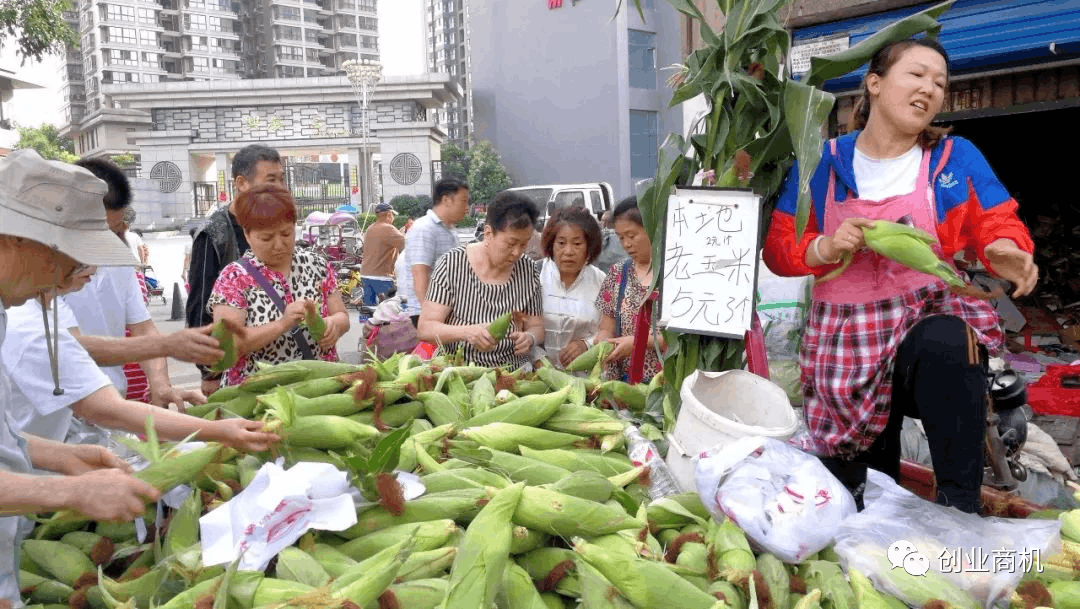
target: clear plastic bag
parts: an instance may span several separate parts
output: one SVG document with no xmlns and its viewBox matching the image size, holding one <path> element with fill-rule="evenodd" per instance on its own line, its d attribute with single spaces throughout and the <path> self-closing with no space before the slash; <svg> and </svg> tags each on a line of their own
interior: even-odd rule
<svg viewBox="0 0 1080 609">
<path fill-rule="evenodd" d="M 854 567 L 869 578 L 877 588 L 915 606 L 922 606 L 935 598 L 961 609 L 992 606 L 1001 600 L 1006 603 L 1029 565 L 1040 569 L 1041 561 L 1061 550 L 1058 520 L 986 518 L 929 502 L 902 488 L 884 474 L 870 469 L 864 499 L 866 507 L 863 511 L 846 519 L 837 532 L 835 549 L 845 570 Z"/>
<path fill-rule="evenodd" d="M 797 563 L 831 544 L 842 519 L 856 512 L 855 503 L 851 494 L 825 467 L 817 458 L 775 439 L 760 437 L 745 437 L 704 453 L 696 460 L 695 471 L 698 491 L 704 505 L 717 517 L 729 517 L 742 528 L 753 543 L 788 563 Z"/>
</svg>

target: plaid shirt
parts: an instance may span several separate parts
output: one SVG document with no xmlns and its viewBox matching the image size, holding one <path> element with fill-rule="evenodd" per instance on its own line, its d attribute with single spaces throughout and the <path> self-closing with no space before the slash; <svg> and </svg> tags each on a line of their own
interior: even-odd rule
<svg viewBox="0 0 1080 609">
<path fill-rule="evenodd" d="M 972 327 L 979 341 L 993 356 L 1001 352 L 1005 336 L 999 325 L 999 318 L 990 304 L 984 301 L 952 294 L 939 282 L 893 298 L 858 304 L 837 304 L 820 301 L 813 301 L 800 355 L 801 379 L 804 398 L 804 415 L 810 434 L 801 448 L 818 455 L 850 458 L 868 449 L 887 424 L 890 411 L 894 362 L 898 347 L 910 329 L 920 321 L 932 315 L 949 315 L 961 318 Z"/>
<path fill-rule="evenodd" d="M 415 265 L 424 265 L 433 270 L 436 260 L 459 245 L 458 239 L 452 227 L 445 224 L 433 210 L 428 210 L 427 214 L 416 221 L 406 234 L 402 271 L 397 273 L 398 293 L 406 299 L 405 314 L 411 316 L 420 314 L 421 304 L 415 293 L 411 269 Z"/>
</svg>

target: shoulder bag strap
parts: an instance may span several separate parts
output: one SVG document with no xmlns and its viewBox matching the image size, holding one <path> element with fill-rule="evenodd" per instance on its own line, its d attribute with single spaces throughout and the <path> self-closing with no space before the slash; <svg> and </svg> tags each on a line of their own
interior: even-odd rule
<svg viewBox="0 0 1080 609">
<path fill-rule="evenodd" d="M 266 278 L 247 258 L 241 257 L 238 261 L 241 266 L 250 274 L 269 297 L 283 315 L 286 309 L 286 305 L 282 297 Z M 305 360 L 315 360 L 312 350 L 305 337 L 301 328 L 297 325 L 289 333 L 296 342 Z"/>
<path fill-rule="evenodd" d="M 615 305 L 615 320 L 616 324 L 615 333 L 615 337 L 619 337 L 623 335 L 621 317 L 621 309 L 625 294 L 626 287 L 628 280 L 628 275 L 631 270 L 632 259 L 628 258 L 623 265 L 619 288 L 618 296 Z"/>
</svg>

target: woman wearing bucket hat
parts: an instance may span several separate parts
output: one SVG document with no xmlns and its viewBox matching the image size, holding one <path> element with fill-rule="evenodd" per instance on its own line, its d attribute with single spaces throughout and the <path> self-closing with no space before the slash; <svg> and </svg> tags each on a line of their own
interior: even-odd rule
<svg viewBox="0 0 1080 609">
<path fill-rule="evenodd" d="M 58 162 L 45 161 L 33 150 L 21 150 L 0 161 L 0 258 L 5 262 L 0 267 L 0 341 L 8 323 L 5 309 L 24 303 L 46 291 L 66 284 L 85 266 L 135 265 L 129 249 L 110 232 L 100 212 L 101 198 L 106 191 L 103 183 L 85 170 Z M 144 511 L 144 502 L 158 499 L 159 491 L 126 473 L 131 469 L 114 455 L 99 446 L 69 446 L 15 433 L 9 424 L 9 378 L 0 371 L 0 489 L 0 571 L 0 600 L 20 607 L 17 548 L 20 544 L 20 519 L 13 515 L 72 508 L 93 519 L 129 521 Z M 33 469 L 54 471 L 64 476 L 36 476 Z M 54 351 L 52 372 L 58 375 Z"/>
</svg>

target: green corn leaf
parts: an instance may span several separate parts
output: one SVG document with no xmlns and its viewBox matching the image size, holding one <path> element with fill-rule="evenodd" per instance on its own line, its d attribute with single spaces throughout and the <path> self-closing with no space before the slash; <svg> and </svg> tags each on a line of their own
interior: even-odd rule
<svg viewBox="0 0 1080 609">
<path fill-rule="evenodd" d="M 374 473 L 389 472 L 396 468 L 399 460 L 402 445 L 409 436 L 409 427 L 404 426 L 384 436 L 377 444 L 368 462 L 368 471 Z"/>
<path fill-rule="evenodd" d="M 940 30 L 941 25 L 936 19 L 953 5 L 954 0 L 949 0 L 903 19 L 884 28 L 865 40 L 843 52 L 826 57 L 812 57 L 810 70 L 804 81 L 811 86 L 819 86 L 826 81 L 850 73 L 869 61 L 875 52 L 884 45 L 894 41 L 905 39 L 923 32 L 935 33 Z"/>
<path fill-rule="evenodd" d="M 831 94 L 811 86 L 794 81 L 789 81 L 784 92 L 785 121 L 792 138 L 796 154 L 799 160 L 798 171 L 798 198 L 796 218 L 796 227 L 798 238 L 802 236 L 808 223 L 811 207 L 810 181 L 820 161 L 822 142 L 822 128 L 835 102 L 835 97 Z"/>
</svg>

